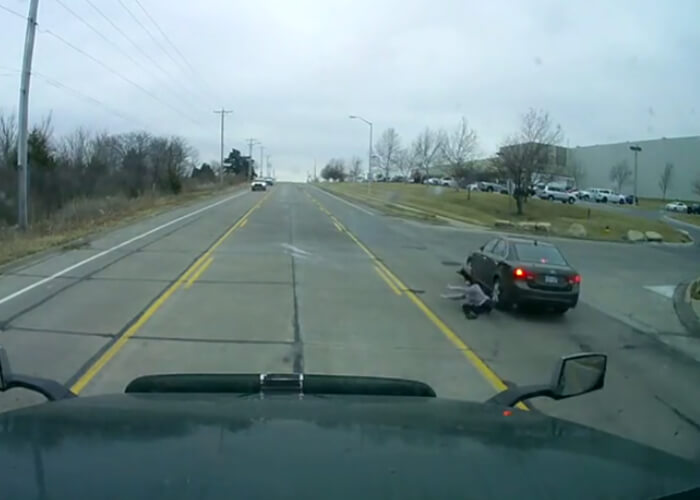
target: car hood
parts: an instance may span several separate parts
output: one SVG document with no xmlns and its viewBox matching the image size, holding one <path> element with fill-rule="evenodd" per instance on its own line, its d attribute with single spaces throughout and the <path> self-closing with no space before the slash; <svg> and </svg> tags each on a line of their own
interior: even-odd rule
<svg viewBox="0 0 700 500">
<path fill-rule="evenodd" d="M 602 432 L 533 412 L 508 411 L 496 406 L 431 398 L 330 396 L 266 396 L 130 394 L 67 400 L 0 414 L 0 480 L 3 498 L 127 498 L 131 500 L 166 498 L 387 498 L 523 498 L 654 498 L 700 485 L 699 469 L 681 459 Z"/>
</svg>

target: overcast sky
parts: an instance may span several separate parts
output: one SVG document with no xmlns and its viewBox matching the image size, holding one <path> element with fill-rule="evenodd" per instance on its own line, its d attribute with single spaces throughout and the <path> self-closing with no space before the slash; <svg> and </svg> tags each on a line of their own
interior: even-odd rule
<svg viewBox="0 0 700 500">
<path fill-rule="evenodd" d="M 79 126 L 116 132 L 138 129 L 183 136 L 198 149 L 201 161 L 219 158 L 219 118 L 212 111 L 223 106 L 234 111 L 226 120 L 225 147 L 247 150 L 244 139 L 255 136 L 266 146 L 279 178 L 303 180 L 317 158 L 320 168 L 329 157 L 367 156 L 367 126 L 346 116 L 357 113 L 375 123 L 375 137 L 386 127 L 395 127 L 406 145 L 424 126 L 454 128 L 463 114 L 478 132 L 483 155 L 492 153 L 504 136 L 517 129 L 519 115 L 530 107 L 546 109 L 563 128 L 570 146 L 699 134 L 700 111 L 700 1 L 568 1 L 364 0 L 336 1 L 138 0 L 185 58 L 184 62 L 133 0 L 40 0 L 38 27 L 58 35 L 108 66 L 109 70 L 45 32 L 37 34 L 29 116 L 34 122 L 51 111 L 57 136 Z M 20 67 L 25 27 L 24 21 L 0 9 L 0 109 L 16 111 Z M 29 0 L 0 0 L 0 5 L 27 14 Z M 90 1 L 140 47 L 139 51 L 89 4 Z M 61 6 L 62 2 L 100 32 L 107 42 Z M 103 103 L 108 109 L 70 91 L 50 85 L 48 81 L 63 85 Z M 122 2 L 156 39 L 158 43 L 127 13 Z"/>
</svg>

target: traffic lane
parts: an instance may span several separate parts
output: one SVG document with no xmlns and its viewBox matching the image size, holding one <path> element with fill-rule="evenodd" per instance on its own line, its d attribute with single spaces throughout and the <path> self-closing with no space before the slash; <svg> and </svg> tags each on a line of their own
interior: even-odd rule
<svg viewBox="0 0 700 500">
<path fill-rule="evenodd" d="M 181 224 L 174 224 L 165 231 L 150 235 L 103 257 L 104 261 L 88 262 L 75 278 L 59 277 L 0 306 L 3 321 L 0 333 L 0 345 L 6 348 L 14 371 L 69 382 L 86 364 L 115 340 L 142 310 L 188 266 L 197 255 L 195 251 L 178 254 L 165 249 L 159 254 L 154 254 L 152 246 L 164 238 L 172 239 L 178 233 L 182 242 L 200 241 L 205 247 L 212 234 L 219 234 L 229 226 L 232 217 L 240 216 L 256 200 L 243 195 L 206 211 L 207 216 L 189 218 Z M 11 391 L 0 396 L 0 410 L 22 405 L 24 401 L 34 401 L 34 396 L 27 398 L 26 391 Z M 38 264 L 25 266 L 20 272 L 37 272 L 34 267 L 43 265 L 45 273 L 55 273 L 61 269 L 48 267 L 51 259 L 45 259 Z M 46 279 L 39 275 L 7 276 L 2 279 Z M 53 257 L 61 266 L 66 263 L 60 254 Z M 144 222 L 140 222 L 140 230 L 144 229 Z M 156 226 L 146 226 L 147 231 Z"/>
<path fill-rule="evenodd" d="M 464 399 L 468 397 L 489 398 L 494 392 L 493 387 L 444 336 L 390 276 L 348 236 L 342 226 L 338 228 L 336 222 L 312 202 L 295 204 L 294 245 L 307 254 L 296 260 L 297 295 L 305 371 L 309 373 L 319 373 L 398 377 L 426 382 L 443 396 Z"/>
<path fill-rule="evenodd" d="M 463 396 L 467 390 L 486 396 L 493 391 L 456 349 L 450 345 L 403 295 L 397 295 L 386 281 L 378 275 L 371 260 L 324 214 L 294 185 L 278 184 L 269 197 L 212 255 L 213 261 L 188 289 L 181 286 L 91 381 L 82 394 L 119 391 L 135 376 L 158 372 L 292 372 L 392 376 L 423 380 L 455 396 Z"/>
<path fill-rule="evenodd" d="M 110 232 L 97 233 L 91 240 L 82 243 L 79 249 L 52 252 L 25 262 L 18 266 L 8 266 L 0 277 L 0 325 L 6 324 L 16 317 L 58 294 L 74 284 L 87 279 L 122 260 L 129 258 L 152 242 L 166 239 L 186 227 L 193 224 L 213 210 L 228 206 L 234 211 L 247 206 L 247 191 L 217 197 L 153 216 L 145 218 Z"/>
<path fill-rule="evenodd" d="M 491 235 L 445 231 L 384 217 L 359 217 L 357 213 L 348 214 L 347 225 L 409 286 L 421 292 L 421 297 L 500 376 L 511 383 L 524 384 L 548 382 L 557 359 L 564 354 L 589 350 L 607 352 L 610 356 L 606 388 L 601 391 L 567 401 L 553 402 L 538 400 L 534 404 L 548 413 L 576 421 L 688 457 L 697 458 L 700 442 L 697 423 L 700 419 L 700 409 L 695 395 L 700 376 L 697 365 L 662 347 L 658 342 L 582 303 L 561 318 L 546 314 L 501 313 L 497 311 L 473 321 L 465 320 L 457 304 L 439 298 L 447 283 L 460 283 L 455 273 L 463 255 L 483 244 Z M 327 198 L 323 202 L 342 221 L 349 210 Z"/>
</svg>

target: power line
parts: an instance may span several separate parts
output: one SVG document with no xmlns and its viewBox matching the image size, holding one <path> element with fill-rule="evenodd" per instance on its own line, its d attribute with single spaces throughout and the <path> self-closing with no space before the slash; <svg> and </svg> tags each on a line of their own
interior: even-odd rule
<svg viewBox="0 0 700 500">
<path fill-rule="evenodd" d="M 201 76 L 194 67 L 167 35 L 153 17 L 152 17 L 139 0 L 135 0 L 136 3 L 146 16 L 156 28 L 165 40 L 175 52 L 182 60 L 192 73 L 194 76 L 200 77 L 200 81 L 206 86 L 208 91 L 212 92 L 211 88 L 208 85 L 201 77 Z M 215 98 L 217 96 L 210 96 Z"/>
<path fill-rule="evenodd" d="M 150 37 L 153 42 L 180 70 L 183 67 L 180 64 L 164 47 L 153 34 L 124 3 L 123 0 L 117 0 L 118 2 L 128 14 L 146 33 Z M 205 97 L 209 98 L 208 96 Z"/>
<path fill-rule="evenodd" d="M 184 56 L 165 33 L 154 19 L 143 6 L 139 0 L 135 0 L 136 3 L 146 16 L 156 28 L 170 46 L 179 56 L 193 73 L 196 74 L 196 72 L 192 66 L 187 60 Z"/>
<path fill-rule="evenodd" d="M 141 91 L 156 101 L 198 125 L 202 125 L 200 122 L 192 118 L 182 111 L 159 98 L 159 97 L 132 80 L 120 73 L 93 56 L 71 43 L 61 36 L 47 29 L 39 29 L 40 32 L 52 36 L 77 52 L 88 58 L 108 71 Z"/>
<path fill-rule="evenodd" d="M 26 16 L 12 9 L 1 4 L 0 5 L 0 9 L 1 9 L 20 18 L 24 20 L 28 19 L 27 18 Z"/>
<path fill-rule="evenodd" d="M 128 115 L 89 95 L 83 92 L 68 86 L 59 81 L 35 71 L 31 73 L 40 78 L 47 83 L 47 84 L 64 91 L 71 93 L 75 96 L 102 108 L 115 115 L 125 120 L 138 122 L 142 125 L 146 125 L 143 121 L 136 117 Z"/>
<path fill-rule="evenodd" d="M 62 7 L 107 43 L 127 58 L 143 71 L 150 72 L 150 70 L 143 65 L 117 44 L 106 36 L 81 16 L 69 7 L 61 0 L 54 0 Z M 182 99 L 183 96 L 174 91 L 171 87 L 167 87 L 174 96 L 178 99 Z"/>
</svg>

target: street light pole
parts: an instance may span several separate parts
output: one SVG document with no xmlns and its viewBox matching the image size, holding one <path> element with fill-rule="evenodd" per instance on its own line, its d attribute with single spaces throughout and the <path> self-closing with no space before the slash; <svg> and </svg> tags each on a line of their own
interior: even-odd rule
<svg viewBox="0 0 700 500">
<path fill-rule="evenodd" d="M 28 121 L 30 80 L 32 63 L 38 5 L 38 0 L 31 0 L 28 12 L 20 87 L 18 123 L 17 150 L 18 180 L 18 224 L 21 230 L 28 229 L 28 183 L 29 176 L 28 153 Z"/>
<path fill-rule="evenodd" d="M 373 123 L 360 116 L 356 115 L 350 115 L 349 118 L 352 119 L 358 119 L 366 123 L 369 127 L 369 140 L 368 163 L 368 173 L 367 177 L 368 189 L 368 195 L 371 190 L 371 184 L 372 180 L 371 173 L 371 165 L 373 154 Z"/>
<path fill-rule="evenodd" d="M 638 153 L 642 151 L 642 147 L 635 145 L 630 147 L 630 151 L 631 149 L 634 153 L 634 199 L 635 205 L 638 205 Z"/>
</svg>

